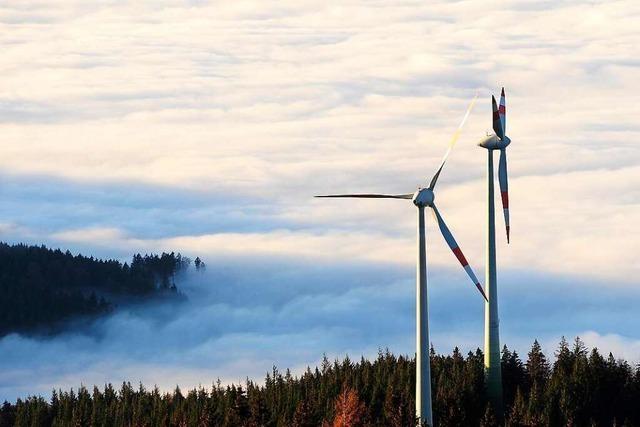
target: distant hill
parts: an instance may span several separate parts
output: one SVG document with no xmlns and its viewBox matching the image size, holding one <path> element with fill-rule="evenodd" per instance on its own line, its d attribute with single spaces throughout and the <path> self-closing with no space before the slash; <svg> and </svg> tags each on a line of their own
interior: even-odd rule
<svg viewBox="0 0 640 427">
<path fill-rule="evenodd" d="M 415 360 L 404 356 L 397 357 L 387 352 L 380 352 L 376 360 L 361 359 L 355 362 L 348 359 L 331 362 L 325 358 L 320 367 L 309 369 L 299 377 L 273 369 L 262 384 L 247 380 L 246 384 L 224 386 L 218 383 L 207 389 L 201 388 L 183 392 L 177 387 L 172 393 L 124 383 L 120 386 L 88 389 L 83 386 L 74 391 L 54 391 L 49 402 L 41 397 L 30 397 L 0 406 L 0 426 L 129 426 L 316 427 L 409 427 L 414 425 Z M 610 355 L 604 358 L 595 348 L 590 352 L 578 338 L 571 347 L 563 338 L 555 354 L 555 360 L 549 362 L 536 341 L 524 361 L 505 346 L 501 356 L 505 407 L 504 423 L 489 409 L 485 389 L 483 355 L 481 350 L 464 355 L 456 348 L 451 355 L 431 354 L 434 421 L 436 426 L 446 427 L 549 426 L 640 426 L 640 369 Z"/>
<path fill-rule="evenodd" d="M 79 316 L 95 316 L 104 314 L 114 309 L 114 300 L 123 301 L 130 299 L 149 298 L 163 294 L 179 295 L 175 280 L 176 274 L 188 268 L 192 260 L 174 252 L 157 255 L 134 255 L 130 263 L 124 263 L 111 259 L 105 260 L 41 246 L 31 246 L 22 244 L 12 245 L 0 242 L 0 336 L 13 332 L 55 331 L 64 321 Z M 198 258 L 196 264 L 201 269 L 202 263 Z"/>
</svg>

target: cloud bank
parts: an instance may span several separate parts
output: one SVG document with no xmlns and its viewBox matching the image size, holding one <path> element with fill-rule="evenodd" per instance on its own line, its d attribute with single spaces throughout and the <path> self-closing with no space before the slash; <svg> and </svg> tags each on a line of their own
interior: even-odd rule
<svg viewBox="0 0 640 427">
<path fill-rule="evenodd" d="M 408 268 L 384 267 L 350 263 L 306 263 L 271 257 L 263 260 L 221 259 L 210 263 L 206 274 L 192 273 L 182 280 L 182 288 L 189 298 L 184 303 L 167 303 L 125 308 L 92 323 L 77 325 L 68 332 L 54 337 L 44 338 L 11 335 L 0 340 L 4 368 L 0 374 L 0 398 L 10 400 L 33 393 L 48 396 L 53 388 L 127 381 L 159 386 L 166 390 L 212 384 L 219 378 L 224 382 L 243 382 L 246 377 L 261 380 L 273 365 L 300 373 L 309 365 L 316 365 L 325 352 L 330 357 L 374 357 L 379 349 L 388 348 L 398 353 L 411 354 L 414 348 L 414 284 Z M 637 292 L 617 293 L 627 302 L 603 301 L 595 286 L 585 288 L 566 280 L 559 292 L 557 279 L 508 273 L 505 278 L 512 287 L 503 289 L 501 304 L 502 336 L 504 342 L 524 356 L 536 336 L 550 356 L 563 333 L 569 338 L 580 334 L 587 344 L 637 363 L 640 340 L 634 338 Z M 482 301 L 476 297 L 473 287 L 455 280 L 455 274 L 437 274 L 430 275 L 431 340 L 438 351 L 448 352 L 455 346 L 469 352 L 482 345 Z M 538 293 L 532 297 L 526 290 L 534 282 Z M 618 333 L 601 334 L 598 330 L 614 330 Z M 567 306 L 575 313 L 567 320 Z M 617 312 L 608 313 L 613 302 Z"/>
</svg>

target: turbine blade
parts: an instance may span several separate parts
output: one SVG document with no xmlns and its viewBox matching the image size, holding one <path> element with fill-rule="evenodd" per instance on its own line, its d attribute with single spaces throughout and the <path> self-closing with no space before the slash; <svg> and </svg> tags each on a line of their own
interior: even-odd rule
<svg viewBox="0 0 640 427">
<path fill-rule="evenodd" d="M 441 232 L 446 242 L 464 269 L 486 301 L 488 300 L 483 289 L 474 273 L 449 229 L 443 219 L 435 205 L 431 206 Z"/>
<path fill-rule="evenodd" d="M 499 108 L 499 114 L 501 122 L 502 127 L 502 131 L 506 134 L 506 108 L 505 93 L 504 88 L 503 86 L 501 93 Z"/>
<path fill-rule="evenodd" d="M 344 194 L 322 195 L 317 195 L 313 197 L 317 198 L 378 198 L 401 199 L 409 199 L 409 200 L 413 198 L 413 193 L 408 193 L 406 194 L 398 194 L 394 195 L 384 194 Z"/>
<path fill-rule="evenodd" d="M 502 126 L 502 122 L 500 117 L 498 105 L 497 105 L 495 97 L 492 95 L 493 122 L 493 128 L 497 136 L 502 140 L 504 136 L 504 132 Z"/>
<path fill-rule="evenodd" d="M 433 190 L 445 163 L 453 148 L 459 138 L 462 129 L 465 123 L 469 116 L 479 94 L 476 94 L 469 105 L 463 118 L 461 122 L 450 140 L 448 148 L 443 158 L 439 167 L 433 177 L 430 183 L 429 188 Z"/>
<path fill-rule="evenodd" d="M 501 193 L 501 197 L 505 221 L 507 241 L 509 244 L 510 232 L 509 209 L 508 185 L 507 164 L 506 151 L 505 147 L 500 150 L 500 155 L 498 172 L 500 189 Z"/>
</svg>

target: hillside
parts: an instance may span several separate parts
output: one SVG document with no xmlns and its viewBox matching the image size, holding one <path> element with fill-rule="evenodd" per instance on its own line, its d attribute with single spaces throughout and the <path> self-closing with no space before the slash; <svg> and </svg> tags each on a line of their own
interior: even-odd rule
<svg viewBox="0 0 640 427">
<path fill-rule="evenodd" d="M 397 357 L 387 352 L 380 352 L 375 361 L 362 359 L 355 363 L 348 359 L 331 362 L 325 358 L 321 366 L 307 371 L 299 377 L 273 369 L 262 384 L 249 381 L 242 385 L 223 386 L 218 382 L 209 389 L 199 388 L 185 393 L 178 388 L 170 393 L 124 383 L 117 389 L 109 384 L 102 389 L 81 387 L 74 391 L 55 391 L 50 401 L 35 396 L 11 404 L 6 402 L 0 410 L 0 426 L 94 425 L 99 426 L 280 426 L 343 426 L 360 427 L 369 426 L 406 427 L 412 425 L 414 410 L 414 361 L 404 356 Z M 504 348 L 502 363 L 506 410 L 506 426 L 640 426 L 640 369 L 611 355 L 604 357 L 595 349 L 589 351 L 578 338 L 571 347 L 563 339 L 555 353 L 555 360 L 549 362 L 536 341 L 524 361 L 516 353 Z M 483 353 L 479 350 L 464 357 L 456 348 L 451 355 L 437 355 L 432 351 L 434 421 L 437 426 L 496 426 L 494 414 L 487 410 L 487 400 L 484 392 Z"/>
<path fill-rule="evenodd" d="M 111 259 L 104 260 L 40 246 L 0 244 L 0 332 L 0 336 L 13 332 L 31 333 L 37 331 L 49 332 L 57 329 L 64 321 L 80 316 L 95 316 L 107 313 L 115 308 L 115 301 L 125 301 L 137 298 L 147 299 L 163 294 L 178 294 L 174 277 L 189 266 L 190 260 L 178 253 L 164 253 L 160 255 L 134 255 L 130 263 L 124 263 Z"/>
</svg>

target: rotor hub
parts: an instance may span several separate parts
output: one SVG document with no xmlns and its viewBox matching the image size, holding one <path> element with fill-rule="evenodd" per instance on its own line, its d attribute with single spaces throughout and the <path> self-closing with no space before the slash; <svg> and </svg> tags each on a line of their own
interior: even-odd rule
<svg viewBox="0 0 640 427">
<path fill-rule="evenodd" d="M 429 188 L 421 188 L 415 192 L 412 200 L 415 205 L 419 207 L 432 206 L 434 202 L 435 196 L 433 190 Z"/>
<path fill-rule="evenodd" d="M 478 144 L 481 147 L 485 148 L 489 150 L 494 150 L 506 148 L 510 143 L 511 141 L 509 137 L 505 135 L 502 139 L 495 134 L 491 134 L 482 139 Z"/>
</svg>

